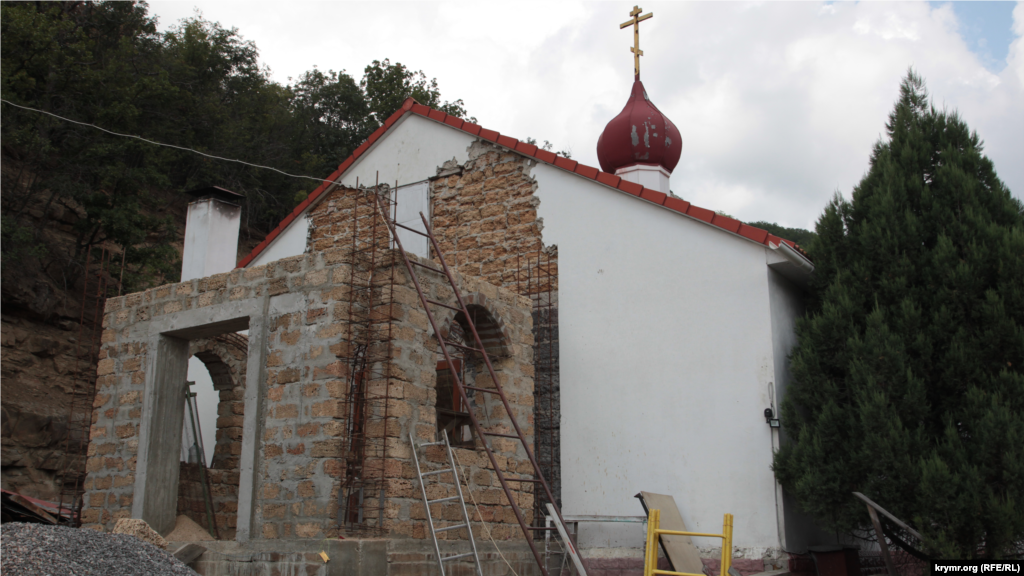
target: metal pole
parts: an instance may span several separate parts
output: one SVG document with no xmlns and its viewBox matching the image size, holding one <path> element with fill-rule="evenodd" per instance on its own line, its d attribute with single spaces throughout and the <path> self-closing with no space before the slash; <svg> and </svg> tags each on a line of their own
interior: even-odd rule
<svg viewBox="0 0 1024 576">
<path fill-rule="evenodd" d="M 200 481 L 202 486 L 204 503 L 209 527 L 213 528 L 213 518 L 212 507 L 206 485 L 205 466 L 205 461 L 196 427 L 196 422 L 193 410 L 191 399 L 195 397 L 195 393 L 190 392 L 186 387 L 186 404 L 188 408 L 194 440 L 200 456 L 199 468 L 200 474 Z"/>
<path fill-rule="evenodd" d="M 868 505 L 867 507 L 878 541 L 882 556 L 886 566 L 889 576 L 898 576 L 889 552 L 886 540 L 878 517 L 876 512 L 872 506 Z"/>
<path fill-rule="evenodd" d="M 197 439 L 198 440 L 201 465 L 201 476 L 206 476 L 203 479 L 204 500 L 208 501 L 207 505 L 212 509 L 212 490 L 210 487 L 210 477 L 202 472 L 206 469 L 205 444 L 202 437 L 201 420 L 196 419 L 194 423 L 198 430 Z M 215 513 L 212 517 L 211 527 L 213 531 L 213 536 L 219 540 L 219 530 L 216 523 Z M 195 412 L 198 413 L 198 406 L 196 400 Z M 193 397 L 196 395 L 193 392 Z"/>
</svg>

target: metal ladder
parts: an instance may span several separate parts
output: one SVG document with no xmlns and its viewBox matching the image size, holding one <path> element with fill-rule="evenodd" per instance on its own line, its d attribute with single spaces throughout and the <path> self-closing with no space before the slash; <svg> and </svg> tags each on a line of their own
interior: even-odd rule
<svg viewBox="0 0 1024 576">
<path fill-rule="evenodd" d="M 411 431 L 409 436 L 413 449 L 413 457 L 424 503 L 426 508 L 426 516 L 437 556 L 441 576 L 446 576 L 445 562 L 469 557 L 473 557 L 477 576 L 482 576 L 482 570 L 470 523 L 469 517 L 462 493 L 460 478 L 455 464 L 451 447 L 448 440 L 447 431 L 442 430 L 443 440 L 438 442 L 417 443 Z M 442 557 L 438 542 L 437 533 L 455 529 L 466 528 L 471 546 L 471 552 Z M 430 509 L 430 505 L 458 500 L 462 512 L 464 523 L 435 529 Z M 447 453 L 449 468 L 422 473 L 417 453 L 419 448 L 437 445 L 443 445 Z M 425 477 L 438 475 L 451 473 L 456 489 L 456 496 L 447 497 L 429 500 L 427 496 Z"/>
<path fill-rule="evenodd" d="M 447 347 L 452 346 L 459 349 L 480 354 L 485 363 L 494 388 L 466 387 L 455 370 L 450 373 L 459 396 L 466 406 L 472 406 L 466 390 L 495 395 L 501 400 L 515 434 L 485 431 L 471 408 L 468 413 L 473 428 L 483 447 L 543 576 L 549 576 L 543 556 L 534 542 L 532 531 L 555 531 L 555 527 L 529 526 L 509 487 L 508 482 L 532 483 L 541 485 L 560 523 L 564 525 L 560 509 L 556 506 L 549 484 L 544 478 L 539 465 L 514 414 L 495 372 L 489 355 L 486 351 L 459 289 L 432 232 L 430 224 L 424 214 L 419 212 L 426 233 L 398 223 L 391 218 L 380 197 L 375 194 L 377 211 L 390 230 L 392 237 L 410 275 L 446 362 L 450 366 L 454 365 Z M 498 465 L 493 451 L 486 437 L 500 437 L 520 440 L 532 466 L 534 478 L 507 478 Z M 445 341 L 431 310 L 432 305 L 463 313 L 476 347 Z M 445 276 L 458 302 L 458 308 L 428 299 L 419 282 L 414 265 Z M 402 245 L 397 227 L 427 238 L 440 264 L 439 268 L 410 259 Z M 579 554 L 573 543 L 568 540 L 564 544 L 575 553 Z"/>
</svg>

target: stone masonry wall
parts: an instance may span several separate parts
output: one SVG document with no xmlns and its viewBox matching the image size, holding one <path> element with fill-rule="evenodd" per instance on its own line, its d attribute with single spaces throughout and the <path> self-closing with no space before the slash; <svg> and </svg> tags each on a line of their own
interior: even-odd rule
<svg viewBox="0 0 1024 576">
<path fill-rule="evenodd" d="M 479 277 L 493 284 L 514 290 L 525 283 L 525 270 L 538 256 L 544 248 L 541 234 L 543 226 L 536 213 L 540 201 L 534 194 L 536 183 L 530 175 L 531 164 L 535 161 L 492 145 L 479 142 L 472 145 L 466 165 L 442 167 L 430 184 L 432 224 L 438 243 L 449 265 L 463 274 Z M 557 291 L 557 258 L 552 262 Z"/>
<path fill-rule="evenodd" d="M 355 250 L 365 259 L 374 234 L 387 234 L 380 216 L 367 200 L 370 190 L 341 188 L 333 191 L 312 210 L 309 216 L 311 222 L 309 251 L 327 254 L 350 254 Z M 499 335 L 505 340 L 495 347 L 504 349 L 504 358 L 494 365 L 500 379 L 518 372 L 528 375 L 529 382 L 515 376 L 502 382 L 504 389 L 517 397 L 511 403 L 533 406 L 532 394 L 522 392 L 527 383 L 532 392 L 532 349 L 527 350 L 517 343 L 519 338 L 505 325 L 508 321 L 517 326 L 524 321 L 518 314 L 530 310 L 508 311 L 503 301 L 513 296 L 485 282 L 463 276 L 462 292 L 467 305 L 486 311 L 486 315 L 506 328 Z M 398 523 L 396 531 L 427 539 L 425 516 L 412 462 L 404 463 L 396 481 L 390 481 L 386 492 L 389 500 L 385 514 L 395 515 L 395 502 L 392 497 L 410 499 L 413 524 Z M 516 522 L 509 508 L 504 512 L 494 510 L 505 498 L 495 477 L 490 477 L 495 489 L 484 491 L 479 502 L 482 516 L 490 521 L 495 518 Z M 442 276 L 417 268 L 417 274 L 430 299 L 455 304 L 454 298 Z M 432 387 L 426 400 L 427 407 L 420 415 L 423 424 L 417 431 L 420 441 L 434 441 L 436 432 L 433 408 L 436 404 L 436 396 Z M 423 342 L 422 336 L 416 347 L 426 346 L 433 354 L 417 355 L 420 370 L 436 375 L 435 362 L 444 358 L 439 355 L 435 337 Z M 454 520 L 460 514 L 457 503 L 435 505 L 434 519 Z M 491 467 L 480 448 L 478 438 L 478 453 L 459 449 L 463 463 L 476 462 L 476 466 Z M 445 334 L 455 315 L 448 310 L 436 306 L 433 311 L 441 331 Z M 419 303 L 411 282 L 403 287 L 395 287 L 395 297 L 406 303 Z M 526 484 L 518 503 L 527 512 L 532 506 L 532 488 Z M 532 413 L 516 415 L 528 435 L 533 436 Z M 525 453 L 519 448 L 521 463 L 502 470 L 522 468 L 521 474 L 532 473 Z M 500 403 L 487 406 L 488 414 L 497 423 L 503 419 Z M 427 451 L 427 462 L 441 461 L 444 453 L 435 447 Z M 439 533 L 442 539 L 464 538 L 464 531 Z M 506 537 L 516 533 L 498 525 L 493 531 Z M 499 443 L 509 450 L 516 443 L 503 440 Z M 485 416 L 482 405 L 477 410 L 477 416 L 483 421 Z M 433 499 L 440 487 L 434 486 L 428 497 Z M 488 386 L 488 378 L 480 378 L 476 384 Z M 454 485 L 448 482 L 448 496 L 454 495 Z M 510 432 L 512 428 L 502 429 L 492 427 L 492 431 Z M 389 517 L 383 522 L 390 527 L 394 519 Z M 490 348 L 487 335 L 482 332 L 486 347 Z M 483 394 L 474 401 L 483 402 L 488 395 Z M 387 186 L 381 186 L 381 193 L 387 195 Z M 373 516 L 372 506 L 368 506 L 367 513 Z M 344 314 L 339 308 L 334 314 Z M 389 436 L 395 429 L 389 426 Z M 505 294 L 496 301 L 497 294 Z M 389 470 L 388 477 L 396 476 Z"/>
<path fill-rule="evenodd" d="M 206 307 L 213 308 L 251 299 L 268 299 L 271 304 L 263 410 L 259 418 L 261 433 L 256 456 L 254 538 L 320 538 L 337 534 L 337 494 L 346 421 L 339 408 L 348 382 L 347 366 L 336 359 L 345 353 L 346 317 L 338 317 L 351 274 L 365 274 L 365 270 L 344 261 L 344 250 L 336 249 L 284 259 L 266 265 L 157 288 L 108 300 L 87 468 L 86 499 L 83 520 L 87 527 L 110 530 L 117 519 L 131 515 L 146 376 L 147 344 L 136 336 L 148 322 Z M 411 462 L 410 431 L 421 440 L 433 440 L 436 345 L 425 314 L 404 268 L 396 271 L 390 310 L 376 311 L 391 315 L 393 339 L 390 379 L 370 385 L 388 386 L 390 399 L 387 432 L 385 526 L 392 535 L 427 538 L 417 482 Z M 478 296 L 502 322 L 509 355 L 495 365 L 520 422 L 532 437 L 533 360 L 530 307 L 527 299 L 474 278 L 457 277 L 462 292 Z M 518 531 L 507 527 L 515 521 L 482 451 L 458 450 L 458 456 L 470 479 L 470 498 L 480 503 L 479 515 L 497 525 L 491 527 L 493 537 L 517 537 Z M 518 443 L 498 441 L 499 465 L 511 474 L 529 474 L 526 452 Z M 417 271 L 422 285 L 434 300 L 455 303 L 447 281 L 433 273 Z M 473 409 L 500 421 L 504 409 L 479 396 Z M 532 501 L 532 489 L 513 496 L 527 511 Z M 442 525 L 453 517 L 454 507 L 446 505 L 437 510 Z M 427 466 L 438 466 L 443 454 L 427 451 Z M 453 483 L 433 487 L 434 495 L 452 493 Z M 449 321 L 450 310 L 435 311 L 441 324 Z M 460 536 L 451 530 L 448 539 Z"/>
<path fill-rule="evenodd" d="M 465 165 L 446 163 L 430 181 L 431 226 L 447 263 L 452 269 L 530 297 L 541 306 L 534 309 L 534 351 L 536 380 L 535 401 L 537 422 L 544 434 L 538 435 L 534 451 L 556 498 L 560 502 L 560 408 L 557 324 L 558 258 L 557 246 L 544 246 L 542 236 L 543 223 L 536 214 L 540 201 L 534 194 L 537 185 L 529 172 L 534 160 L 481 141 L 473 144 Z M 311 211 L 310 250 L 315 252 L 364 245 L 372 227 L 374 215 L 368 205 L 361 208 L 357 218 L 353 219 L 351 190 L 339 189 L 331 193 Z"/>
<path fill-rule="evenodd" d="M 556 246 L 545 246 L 542 239 L 543 221 L 536 216 L 540 200 L 534 194 L 536 184 L 529 171 L 535 161 L 488 143 L 478 142 L 471 147 L 468 161 L 462 166 L 444 165 L 430 184 L 433 229 L 448 264 L 463 273 L 478 276 L 490 282 L 530 297 L 537 305 L 534 310 L 534 350 L 536 381 L 535 403 L 538 432 L 534 451 L 559 505 L 561 490 L 560 457 L 560 405 L 558 359 L 558 252 Z"/>
</svg>

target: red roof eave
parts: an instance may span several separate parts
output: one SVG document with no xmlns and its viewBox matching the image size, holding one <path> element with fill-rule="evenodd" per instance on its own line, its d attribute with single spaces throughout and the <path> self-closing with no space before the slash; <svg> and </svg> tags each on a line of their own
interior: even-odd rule
<svg viewBox="0 0 1024 576">
<path fill-rule="evenodd" d="M 405 114 L 415 114 L 489 141 L 544 163 L 595 181 L 603 185 L 638 197 L 678 213 L 697 219 L 754 242 L 768 246 L 773 243 L 783 242 L 794 248 L 806 257 L 806 253 L 792 241 L 778 238 L 761 229 L 744 224 L 736 220 L 693 205 L 685 201 L 622 179 L 617 176 L 540 149 L 535 146 L 481 127 L 477 125 L 420 104 L 409 97 L 398 110 L 342 163 L 334 173 L 330 176 L 300 204 L 249 254 L 238 263 L 238 269 L 247 266 L 303 212 L 321 196 L 328 187 L 346 171 Z"/>
</svg>

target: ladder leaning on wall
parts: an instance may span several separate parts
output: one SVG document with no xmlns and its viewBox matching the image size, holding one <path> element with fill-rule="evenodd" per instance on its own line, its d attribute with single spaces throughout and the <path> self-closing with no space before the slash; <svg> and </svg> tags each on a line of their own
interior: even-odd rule
<svg viewBox="0 0 1024 576">
<path fill-rule="evenodd" d="M 529 526 L 509 487 L 508 482 L 534 483 L 542 486 L 549 503 L 555 503 L 549 484 L 544 478 L 539 465 L 521 428 L 516 419 L 480 337 L 464 300 L 432 232 L 430 224 L 425 216 L 420 212 L 425 232 L 398 223 L 389 217 L 389 212 L 382 205 L 380 197 L 375 195 L 378 213 L 390 229 L 392 237 L 410 275 L 446 362 L 450 366 L 454 365 L 448 347 L 452 346 L 466 351 L 480 354 L 484 361 L 494 388 L 465 387 L 456 370 L 451 372 L 451 377 L 459 396 L 466 406 L 471 406 L 466 390 L 472 390 L 479 393 L 496 395 L 502 403 L 515 434 L 510 434 L 486 431 L 481 426 L 473 410 L 469 410 L 468 414 L 474 431 L 481 442 L 542 574 L 548 576 L 548 571 L 542 555 L 535 544 L 532 531 L 557 530 L 553 527 Z M 507 478 L 498 465 L 487 437 L 500 437 L 518 440 L 523 446 L 533 469 L 533 478 Z M 463 314 L 476 347 L 446 341 L 442 336 L 430 306 L 446 308 Z M 445 276 L 458 302 L 458 308 L 428 299 L 419 282 L 414 265 Z M 402 246 L 397 227 L 427 238 L 441 266 L 438 268 L 410 259 Z M 564 526 L 561 511 L 557 506 L 553 506 L 558 522 Z M 570 540 L 565 542 L 572 554 L 578 554 Z"/>
<path fill-rule="evenodd" d="M 426 511 L 426 516 L 434 544 L 441 575 L 445 576 L 447 572 L 445 562 L 471 557 L 475 564 L 475 572 L 478 576 L 482 576 L 482 570 L 466 507 L 461 488 L 461 484 L 446 430 L 442 430 L 443 440 L 436 442 L 418 443 L 414 436 L 414 432 L 410 431 L 410 441 L 413 447 L 412 453 Z M 442 557 L 437 536 L 438 532 L 457 529 L 466 528 L 471 547 L 471 552 L 451 555 Z M 462 512 L 464 523 L 440 528 L 435 528 L 430 508 L 432 504 L 442 503 L 451 501 L 458 501 Z M 443 445 L 447 453 L 449 468 L 424 473 L 419 465 L 418 449 L 436 445 Z M 456 488 L 456 495 L 432 500 L 428 499 L 425 477 L 432 476 L 437 476 L 450 473 Z"/>
</svg>

